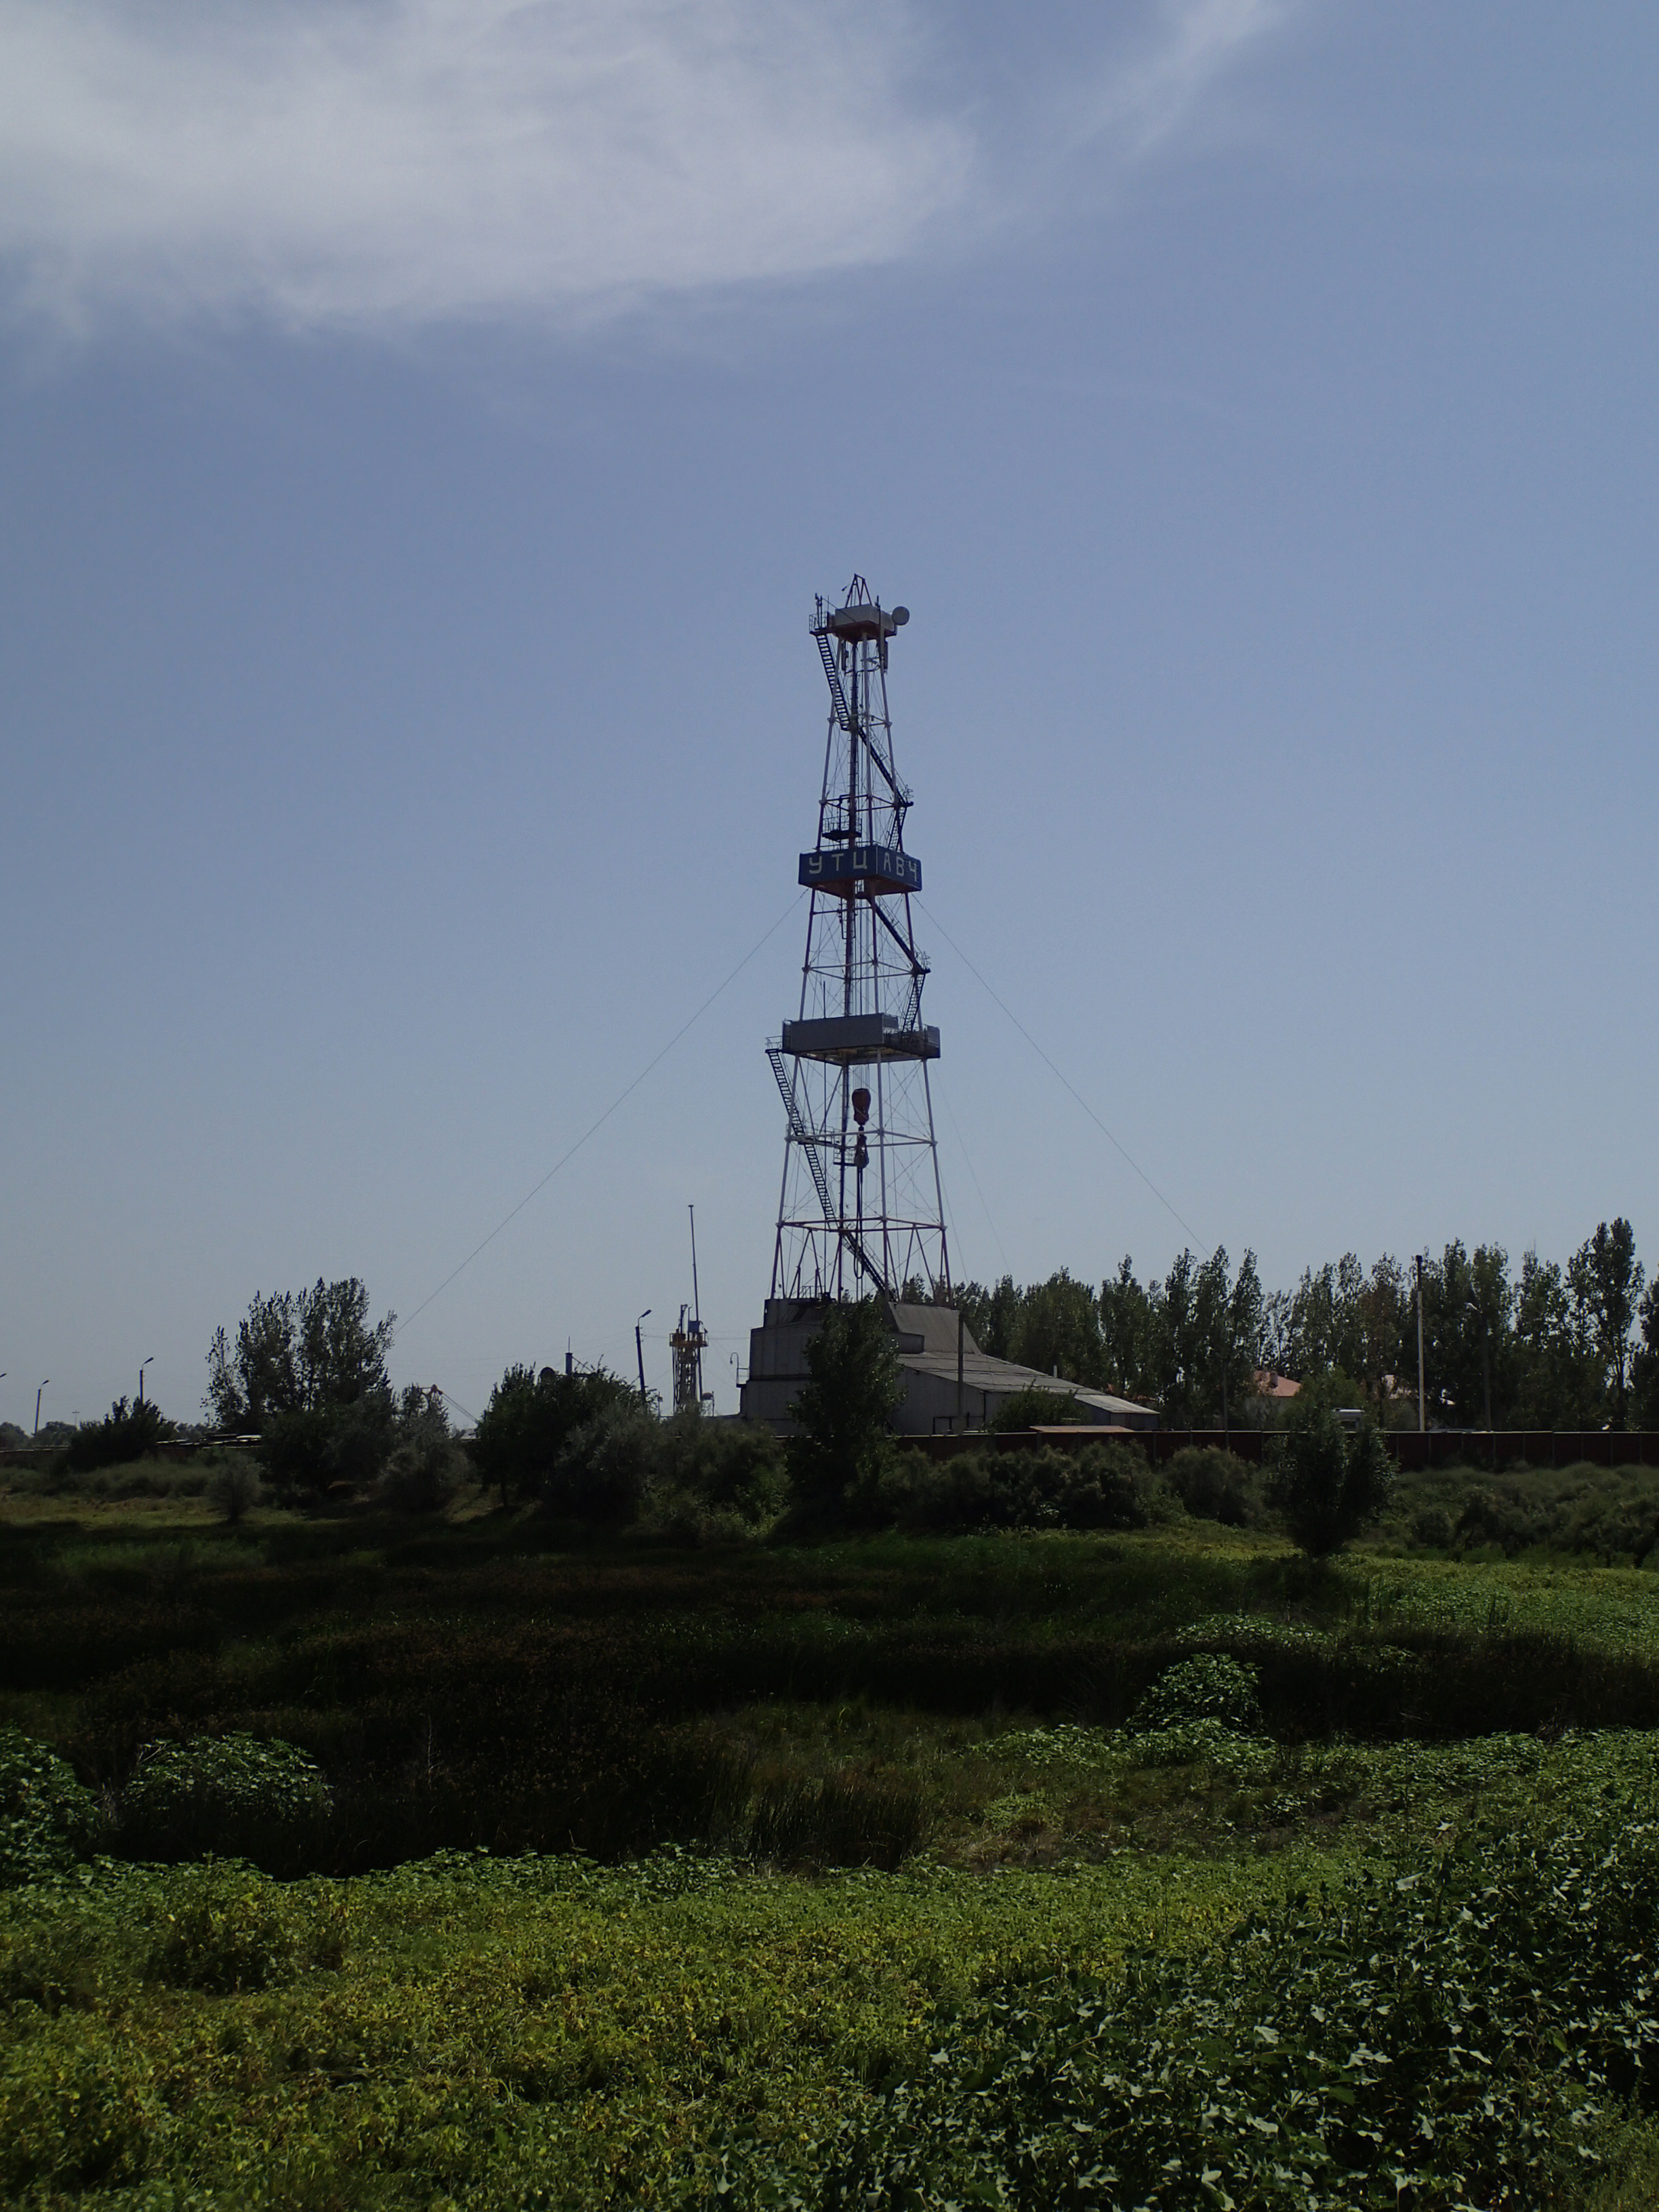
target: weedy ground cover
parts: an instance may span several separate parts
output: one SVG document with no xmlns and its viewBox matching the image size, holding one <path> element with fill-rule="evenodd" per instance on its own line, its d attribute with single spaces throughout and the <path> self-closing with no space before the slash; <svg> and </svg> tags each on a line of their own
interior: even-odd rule
<svg viewBox="0 0 1659 2212">
<path fill-rule="evenodd" d="M 75 1839 L 41 1856 L 20 1826 L 17 1864 L 44 1875 L 0 1900 L 0 2189 L 37 2206 L 615 2204 L 744 2203 L 1357 2203 L 1358 2144 L 1416 2173 L 1398 2203 L 1634 2204 L 1656 2167 L 1646 2120 L 1649 1858 L 1621 1858 L 1622 1922 L 1598 1867 L 1655 1821 L 1650 1730 L 1659 1724 L 1659 1583 L 1644 1571 L 1558 1555 L 1462 1556 L 1387 1541 L 1317 1569 L 1266 1531 L 1188 1522 L 1140 1532 L 674 1548 L 590 1540 L 524 1515 L 299 1516 L 256 1510 L 233 1529 L 188 1498 L 73 1503 L 33 1497 L 0 1517 L 0 1716 L 63 1753 L 80 1782 Z M 1395 2088 L 1412 2070 L 1449 2088 L 1419 2142 Z M 1206 2104 L 1127 2069 L 1125 2038 L 1209 2088 Z M 1451 2064 L 1440 1984 L 1463 1990 L 1480 2055 Z M 1360 1984 L 1400 2015 L 1351 2071 Z M 1486 2127 L 1468 2085 L 1500 2063 L 1519 2117 Z M 1525 1986 L 1505 1960 L 1523 1920 L 1557 1947 Z M 1298 2142 L 1295 2187 L 1236 2151 Z M 1512 1838 L 1501 1907 L 1478 1887 Z M 1595 1987 L 1570 1981 L 1576 1924 Z M 1462 1912 L 1497 1932 L 1470 1950 Z"/>
<path fill-rule="evenodd" d="M 1013 1875 L 989 1882 L 936 1866 L 783 1882 L 720 1860 L 669 1854 L 614 1870 L 574 1859 L 453 1856 L 351 1882 L 278 1883 L 234 1866 L 163 1871 L 103 1865 L 78 1883 L 12 1893 L 0 1905 L 0 1993 L 9 2002 L 9 2045 L 0 2084 L 0 2176 L 38 2201 L 169 2202 L 162 2189 L 202 2189 L 209 2203 L 651 2203 L 708 2166 L 738 2124 L 784 2133 L 833 2118 L 848 2098 L 923 2065 L 939 2011 L 1080 1966 L 1105 1972 L 1134 1948 L 1187 1955 L 1273 1893 L 1279 1870 L 1258 1861 L 1186 1867 L 1140 1861 L 1053 1877 Z M 1322 1862 L 1307 1853 L 1297 1869 L 1313 1879 Z"/>
</svg>

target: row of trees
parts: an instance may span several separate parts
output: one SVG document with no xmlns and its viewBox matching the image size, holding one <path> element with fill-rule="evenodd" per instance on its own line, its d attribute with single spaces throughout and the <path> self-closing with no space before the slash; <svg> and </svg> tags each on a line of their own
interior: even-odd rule
<svg viewBox="0 0 1659 2212">
<path fill-rule="evenodd" d="M 260 1459 L 279 1493 L 315 1496 L 338 1486 L 409 1507 L 434 1507 L 466 1480 L 498 1492 L 504 1504 L 534 1501 L 562 1516 L 615 1528 L 647 1515 L 665 1528 L 698 1536 L 768 1523 L 781 1510 L 787 1488 L 781 1444 L 767 1431 L 705 1423 L 695 1415 L 661 1421 L 631 1384 L 601 1366 L 574 1371 L 510 1364 L 494 1389 L 466 1450 L 452 1433 L 441 1391 L 415 1387 L 395 1392 L 386 1369 L 396 1316 L 373 1322 L 366 1285 L 349 1278 L 295 1293 L 256 1297 L 234 1336 L 222 1326 L 210 1347 L 207 1407 L 221 1432 L 258 1436 Z"/>
<path fill-rule="evenodd" d="M 1129 1258 L 1096 1290 L 1063 1269 L 1039 1285 L 965 1285 L 958 1295 L 978 1342 L 990 1353 L 1156 1406 L 1167 1426 L 1239 1425 L 1264 1417 L 1258 1377 L 1277 1372 L 1297 1381 L 1309 1403 L 1367 1405 L 1381 1425 L 1414 1416 L 1417 1329 L 1415 1275 L 1389 1255 L 1366 1270 L 1354 1254 L 1304 1273 L 1294 1291 L 1265 1292 L 1252 1252 L 1235 1267 L 1220 1248 L 1206 1260 L 1185 1250 L 1162 1279 L 1139 1279 Z M 1421 1273 L 1424 1361 L 1430 1417 L 1439 1425 L 1553 1428 L 1659 1425 L 1659 1284 L 1648 1288 L 1628 1220 L 1602 1222 L 1564 1267 L 1528 1252 L 1516 1273 L 1501 1247 L 1451 1243 Z M 371 1320 L 367 1287 L 355 1278 L 253 1300 L 234 1337 L 222 1326 L 209 1349 L 207 1406 L 220 1431 L 259 1434 L 262 1456 L 278 1487 L 313 1491 L 386 1481 L 412 1504 L 434 1499 L 459 1478 L 461 1463 L 440 1390 L 393 1389 L 386 1367 L 396 1316 Z M 474 1468 L 507 1498 L 568 1480 L 596 1505 L 611 1496 L 617 1513 L 656 1480 L 753 1511 L 776 1474 L 684 1439 L 663 1448 L 629 1384 L 599 1369 L 574 1376 L 514 1366 L 495 1389 L 473 1445 Z M 835 1387 L 860 1435 L 884 1429 L 892 1380 L 862 1343 Z M 810 1430 L 833 1421 L 816 1371 L 804 1403 Z M 136 1412 L 121 1404 L 100 1430 L 125 1449 Z M 799 1486 L 815 1488 L 811 1457 L 796 1453 Z"/>
<path fill-rule="evenodd" d="M 1283 1374 L 1328 1401 L 1368 1406 L 1381 1424 L 1416 1418 L 1417 1297 L 1414 1269 L 1386 1254 L 1367 1270 L 1353 1253 L 1304 1273 L 1294 1291 L 1264 1291 L 1253 1252 L 1234 1267 L 1223 1247 L 1206 1260 L 1185 1250 L 1162 1279 L 1139 1280 L 1129 1258 L 1096 1289 L 1063 1269 L 1042 1284 L 965 1285 L 957 1294 L 977 1340 L 988 1352 L 1157 1407 L 1167 1426 L 1251 1423 L 1262 1416 L 1256 1376 Z M 1630 1222 L 1621 1218 L 1601 1223 L 1565 1266 L 1528 1251 L 1516 1271 L 1502 1247 L 1452 1243 L 1423 1267 L 1424 1370 L 1429 1420 L 1438 1426 L 1548 1428 L 1659 1427 L 1659 1280 L 1647 1287 Z"/>
<path fill-rule="evenodd" d="M 994 1452 L 978 1468 L 898 1463 L 890 1424 L 904 1392 L 895 1339 L 877 1300 L 833 1305 L 807 1349 L 809 1376 L 792 1408 L 799 1427 L 786 1448 L 763 1427 L 707 1422 L 695 1411 L 663 1421 L 624 1379 L 604 1369 L 507 1368 L 471 1438 L 470 1474 L 509 1504 L 533 1501 L 561 1517 L 611 1528 L 633 1523 L 696 1537 L 762 1532 L 788 1512 L 801 1530 L 919 1520 L 965 1525 L 1135 1526 L 1173 1508 L 1222 1514 L 1229 1475 L 1223 1455 L 1189 1452 L 1167 1483 L 1135 1455 L 1109 1449 L 1005 1462 Z M 392 1503 L 436 1506 L 461 1479 L 463 1462 L 437 1391 L 393 1393 L 385 1366 L 395 1320 L 370 1322 L 366 1288 L 355 1279 L 276 1297 L 256 1297 L 234 1340 L 220 1328 L 210 1348 L 209 1404 L 225 1430 L 258 1433 L 261 1457 L 279 1489 L 290 1493 L 376 1484 Z M 1301 1406 L 1267 1491 L 1295 1540 L 1317 1554 L 1340 1547 L 1386 1500 L 1391 1471 L 1372 1428 L 1348 1438 L 1328 1407 Z M 1203 1361 L 1182 1334 L 1188 1316 L 1247 1314 L 1258 1331 L 1262 1303 L 1250 1263 L 1232 1275 L 1222 1254 L 1200 1267 L 1182 1266 L 1146 1301 L 1202 1387 Z M 1048 1327 L 1069 1360 L 1109 1341 L 1096 1307 L 1093 1338 L 1076 1284 L 1064 1275 L 1023 1297 L 1004 1284 L 988 1297 L 985 1327 Z M 125 1435 L 131 1418 L 121 1405 L 102 1427 Z M 1128 1268 L 1102 1299 L 1125 1289 L 1139 1291 Z"/>
<path fill-rule="evenodd" d="M 414 1385 L 395 1391 L 386 1367 L 397 1323 L 394 1313 L 372 1322 L 367 1286 L 353 1277 L 275 1297 L 256 1294 L 233 1340 L 222 1325 L 209 1348 L 206 1407 L 221 1432 L 258 1435 L 261 1458 L 279 1491 L 317 1493 L 339 1484 L 355 1490 L 380 1484 L 395 1501 L 417 1506 L 439 1503 L 464 1471 L 441 1390 Z"/>
</svg>

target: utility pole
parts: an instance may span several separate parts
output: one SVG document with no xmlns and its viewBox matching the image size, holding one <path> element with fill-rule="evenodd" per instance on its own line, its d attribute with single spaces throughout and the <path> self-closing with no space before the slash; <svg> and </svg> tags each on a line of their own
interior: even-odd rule
<svg viewBox="0 0 1659 2212">
<path fill-rule="evenodd" d="M 638 1367 L 640 1393 L 642 1410 L 648 1412 L 648 1401 L 643 1364 L 641 1324 L 644 1318 L 649 1317 L 652 1310 L 647 1309 L 637 1318 L 635 1325 L 636 1354 Z"/>
<path fill-rule="evenodd" d="M 153 1362 L 155 1356 L 151 1355 L 142 1363 L 138 1371 L 137 1389 L 137 1401 L 141 1408 L 144 1403 L 144 1369 Z"/>
<path fill-rule="evenodd" d="M 1424 1333 L 1424 1273 L 1425 1255 L 1419 1253 L 1413 1255 L 1416 1276 L 1419 1426 L 1419 1434 L 1426 1431 L 1425 1407 Z"/>
<path fill-rule="evenodd" d="M 957 1430 L 960 1434 L 965 1428 L 964 1365 L 965 1343 L 965 1312 L 959 1307 L 957 1310 Z"/>
<path fill-rule="evenodd" d="M 50 1378 L 46 1378 L 40 1386 L 37 1391 L 37 1397 L 33 1435 L 38 1439 L 40 1421 L 40 1413 L 41 1400 L 44 1389 L 49 1385 Z"/>
</svg>

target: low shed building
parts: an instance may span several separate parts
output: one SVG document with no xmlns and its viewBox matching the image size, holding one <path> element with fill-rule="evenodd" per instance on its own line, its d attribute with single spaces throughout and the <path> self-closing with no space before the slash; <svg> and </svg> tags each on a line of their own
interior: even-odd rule
<svg viewBox="0 0 1659 2212">
<path fill-rule="evenodd" d="M 1158 1424 L 1157 1412 L 1133 1401 L 982 1352 L 959 1313 L 949 1308 L 887 1301 L 884 1310 L 894 1336 L 906 1394 L 893 1419 L 899 1432 L 916 1436 L 949 1435 L 984 1429 L 1010 1400 L 1034 1388 L 1073 1398 L 1091 1425 L 1114 1429 L 1154 1429 Z M 828 1310 L 825 1301 L 768 1300 L 762 1325 L 750 1332 L 750 1370 L 741 1392 L 741 1413 L 786 1436 L 795 1429 L 789 1408 L 810 1378 L 805 1350 Z"/>
</svg>

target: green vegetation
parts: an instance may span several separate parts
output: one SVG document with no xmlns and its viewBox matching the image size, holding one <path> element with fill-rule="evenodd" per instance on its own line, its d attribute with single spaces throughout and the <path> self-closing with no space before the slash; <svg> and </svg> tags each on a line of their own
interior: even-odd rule
<svg viewBox="0 0 1659 2212">
<path fill-rule="evenodd" d="M 1395 1473 L 1377 1432 L 1365 1421 L 1350 1434 L 1332 1411 L 1311 1407 L 1293 1416 L 1280 1457 L 1267 1484 L 1267 1495 L 1293 1540 L 1311 1556 L 1322 1559 L 1342 1549 L 1381 1516 L 1392 1493 Z"/>
<path fill-rule="evenodd" d="M 273 1486 L 287 1498 L 305 1498 L 380 1486 L 385 1501 L 404 1509 L 431 1510 L 450 1497 L 463 1473 L 441 1391 L 412 1386 L 397 1395 L 385 1370 L 396 1316 L 370 1323 L 367 1288 L 353 1277 L 278 1296 L 256 1295 L 233 1340 L 221 1326 L 209 1350 L 207 1407 L 219 1431 L 258 1436 L 261 1462 Z M 222 1508 L 233 1521 L 246 1506 L 229 1484 L 222 1485 Z"/>
<path fill-rule="evenodd" d="M 433 1510 L 249 1504 L 234 1523 L 206 1496 L 58 1493 L 30 1477 L 0 1524 L 0 2195 L 34 2208 L 620 2207 L 929 2205 L 1543 2206 L 1601 2212 L 1651 2201 L 1659 2045 L 1649 1969 L 1658 1921 L 1659 1580 L 1634 1564 L 1649 1475 L 1520 1476 L 1528 1528 L 1600 1533 L 1578 1553 L 1476 1538 L 1484 1476 L 1404 1478 L 1375 1540 L 1323 1559 L 1285 1544 L 1253 1469 L 1196 1452 L 1161 1482 L 1123 1448 L 1090 1479 L 1139 1506 L 1127 1523 L 969 1534 L 789 1536 L 777 1458 L 740 1428 L 656 1422 L 645 1502 L 627 1531 L 574 1522 L 537 1486 L 501 1509 L 470 1479 Z M 1011 1466 L 1075 1480 L 1094 1447 L 1073 1455 L 976 1454 L 928 1471 Z"/>
<path fill-rule="evenodd" d="M 893 1451 L 889 1423 L 903 1395 L 896 1345 L 876 1298 L 832 1304 L 805 1351 L 810 1379 L 791 1408 L 799 1430 L 789 1444 L 790 1472 L 802 1505 L 809 1515 L 836 1520 L 873 1513 L 881 1480 L 890 1467 Z"/>
<path fill-rule="evenodd" d="M 82 1424 L 74 1431 L 65 1455 L 66 1469 L 76 1475 L 88 1474 L 104 1468 L 131 1462 L 154 1454 L 157 1447 L 177 1434 L 173 1425 L 166 1419 L 152 1402 L 142 1401 L 130 1407 L 125 1395 L 112 1404 L 110 1414 L 101 1422 Z"/>
<path fill-rule="evenodd" d="M 103 1824 L 95 1797 L 78 1782 L 71 1767 L 45 1744 L 33 1741 L 14 1725 L 0 1726 L 0 1889 L 29 1882 L 69 1869 L 102 1840 Z"/>
<path fill-rule="evenodd" d="M 1413 1271 L 1386 1254 L 1367 1271 L 1355 1254 L 1304 1273 L 1295 1291 L 1265 1293 L 1251 1253 L 1234 1269 L 1224 1249 L 1205 1260 L 1183 1252 L 1163 1280 L 1139 1281 L 1128 1258 L 1096 1289 L 1063 1269 L 1040 1285 L 963 1285 L 958 1297 L 982 1349 L 1158 1407 L 1167 1427 L 1249 1425 L 1270 1414 L 1254 1394 L 1262 1370 L 1294 1378 L 1323 1407 L 1369 1407 L 1380 1426 L 1416 1419 L 1416 1295 Z M 1526 1253 L 1516 1273 L 1501 1248 L 1452 1242 L 1423 1269 L 1425 1395 L 1433 1426 L 1560 1429 L 1659 1427 L 1659 1280 L 1648 1285 L 1628 1220 L 1602 1222 L 1565 1266 Z"/>
<path fill-rule="evenodd" d="M 1115 1443 L 1091 1443 L 1075 1450 L 969 1450 L 938 1462 L 915 1450 L 893 1454 L 867 1510 L 872 1517 L 895 1523 L 908 1531 L 945 1534 L 1038 1528 L 1130 1529 L 1181 1516 L 1182 1507 L 1168 1486 L 1151 1471 L 1139 1449 Z"/>
<path fill-rule="evenodd" d="M 985 1426 L 990 1433 L 1004 1433 L 1046 1425 L 1087 1425 L 1097 1419 L 1097 1412 L 1061 1384 L 1052 1389 L 1033 1386 L 1018 1391 L 1005 1401 Z"/>
</svg>

